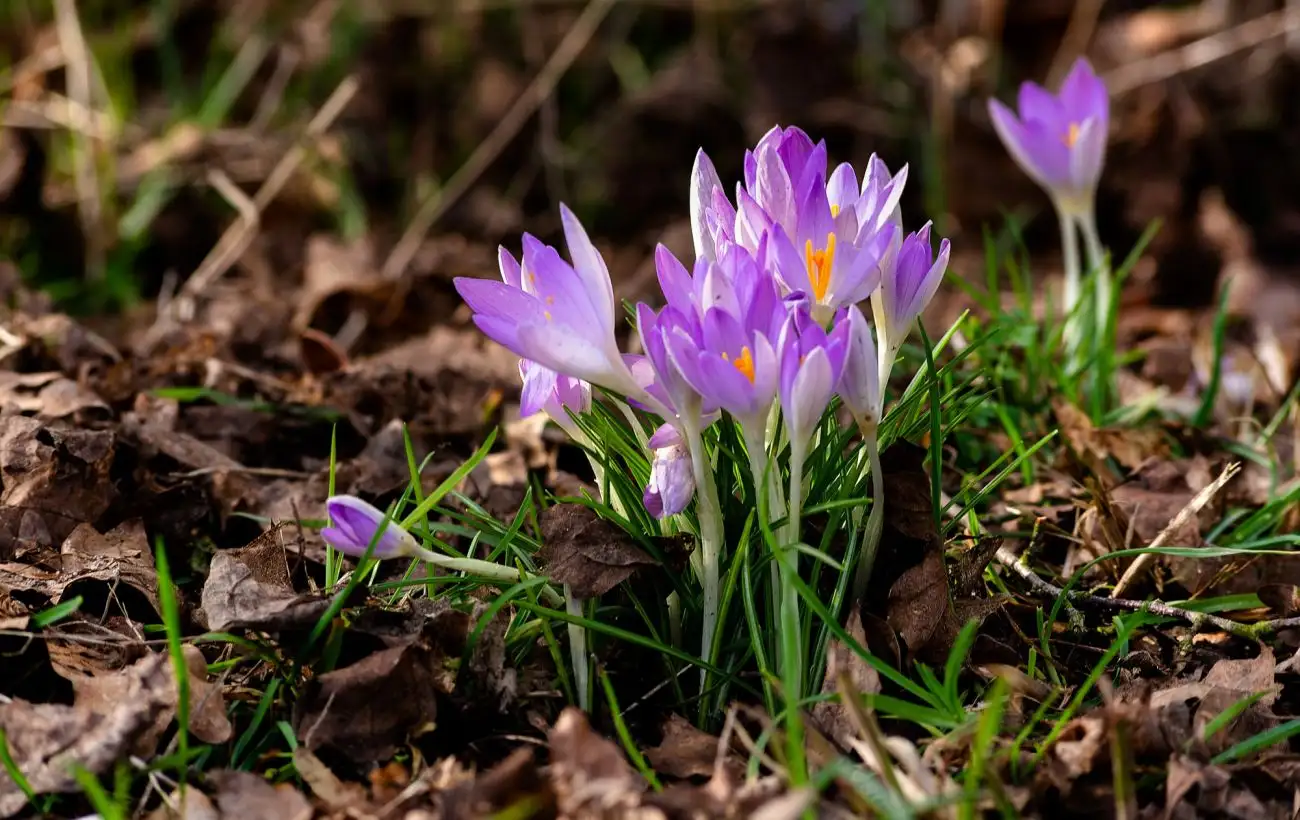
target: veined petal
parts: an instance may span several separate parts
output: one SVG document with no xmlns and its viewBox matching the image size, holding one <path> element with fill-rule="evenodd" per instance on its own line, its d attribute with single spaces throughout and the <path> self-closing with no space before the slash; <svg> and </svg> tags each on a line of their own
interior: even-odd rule
<svg viewBox="0 0 1300 820">
<path fill-rule="evenodd" d="M 689 213 L 696 256 L 711 259 L 715 258 L 716 252 L 713 236 L 709 228 L 706 212 L 713 200 L 715 190 L 721 190 L 722 184 L 713 163 L 702 149 L 697 152 L 691 175 L 689 207 Z"/>
<path fill-rule="evenodd" d="M 475 314 L 504 318 L 518 317 L 520 321 L 543 320 L 543 305 L 537 298 L 503 282 L 471 277 L 458 277 L 453 280 L 453 284 L 459 294 Z"/>
<path fill-rule="evenodd" d="M 524 417 L 528 417 L 544 410 L 553 399 L 557 391 L 557 372 L 524 358 L 519 364 L 522 382 L 520 402 L 520 414 Z"/>
<path fill-rule="evenodd" d="M 522 289 L 521 272 L 520 265 L 514 256 L 503 246 L 498 247 L 498 259 L 499 269 L 504 283 L 514 288 Z"/>
<path fill-rule="evenodd" d="M 327 498 L 327 509 L 332 526 L 322 530 L 322 536 L 334 549 L 352 556 L 363 556 L 382 527 L 382 531 L 373 548 L 372 557 L 378 559 L 397 557 L 409 554 L 414 543 L 414 538 L 395 522 L 388 521 L 385 513 L 362 499 L 347 495 L 338 495 Z"/>
<path fill-rule="evenodd" d="M 783 225 L 793 225 L 795 218 L 795 193 L 792 181 L 776 148 L 761 149 L 757 154 L 757 167 L 756 186 L 750 192 L 754 199 L 773 220 Z"/>
<path fill-rule="evenodd" d="M 593 244 L 585 230 L 575 215 L 565 205 L 560 204 L 560 212 L 566 241 L 575 271 L 582 281 L 603 328 L 612 333 L 615 325 L 613 288 L 605 261 Z"/>
<path fill-rule="evenodd" d="M 857 306 L 853 305 L 848 308 L 846 319 L 840 320 L 847 322 L 849 339 L 843 374 L 840 381 L 839 392 L 845 403 L 858 421 L 869 420 L 878 421 L 881 409 L 881 393 L 879 381 L 879 363 L 876 346 L 870 325 Z"/>
<path fill-rule="evenodd" d="M 662 291 L 668 304 L 679 310 L 689 310 L 692 304 L 693 282 L 690 272 L 686 268 L 663 244 L 658 244 L 655 251 L 655 261 L 657 277 Z"/>
</svg>

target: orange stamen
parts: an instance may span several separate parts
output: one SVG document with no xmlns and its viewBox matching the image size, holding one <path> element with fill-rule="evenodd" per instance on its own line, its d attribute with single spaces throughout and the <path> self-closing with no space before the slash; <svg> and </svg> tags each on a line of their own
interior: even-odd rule
<svg viewBox="0 0 1300 820">
<path fill-rule="evenodd" d="M 811 240 L 806 240 L 805 251 L 805 259 L 809 280 L 815 299 L 820 302 L 824 299 L 829 288 L 832 267 L 836 245 L 836 238 L 833 232 L 828 234 L 826 248 L 822 250 L 815 250 Z"/>
<path fill-rule="evenodd" d="M 1062 139 L 1067 148 L 1073 148 L 1079 138 L 1081 129 L 1079 124 L 1071 122 L 1069 125 L 1067 133 Z"/>
<path fill-rule="evenodd" d="M 723 360 L 731 363 L 752 385 L 755 381 L 754 362 L 750 348 L 747 346 L 742 347 L 740 354 L 733 362 L 725 351 L 721 355 Z"/>
</svg>

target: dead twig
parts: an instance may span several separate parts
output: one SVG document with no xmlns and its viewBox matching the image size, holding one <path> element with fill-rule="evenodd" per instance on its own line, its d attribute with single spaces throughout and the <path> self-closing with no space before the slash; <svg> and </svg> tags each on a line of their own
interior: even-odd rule
<svg viewBox="0 0 1300 820">
<path fill-rule="evenodd" d="M 1270 13 L 1187 44 L 1117 68 L 1105 74 L 1103 78 L 1113 98 L 1137 88 L 1163 81 L 1179 74 L 1185 73 L 1279 37 L 1294 36 L 1300 29 L 1300 7 L 1289 3 L 1287 8 Z"/>
<path fill-rule="evenodd" d="M 1089 595 L 1078 591 L 1067 591 L 1042 578 L 1008 549 L 1000 547 L 995 554 L 996 560 L 1027 582 L 1037 596 L 1049 600 L 1065 596 L 1067 602 L 1075 607 L 1097 611 L 1119 611 L 1148 612 L 1152 614 L 1181 620 L 1200 630 L 1208 626 L 1242 638 L 1253 640 L 1287 629 L 1300 628 L 1300 617 L 1281 618 L 1247 624 L 1212 614 L 1192 611 L 1157 601 L 1142 601 Z"/>
<path fill-rule="evenodd" d="M 1147 547 L 1151 549 L 1162 547 L 1178 532 L 1191 522 L 1208 503 L 1240 469 L 1240 464 L 1235 462 L 1228 465 L 1217 478 L 1194 496 L 1191 500 L 1165 527 Z M 1127 589 L 1147 572 L 1158 556 L 1154 553 L 1145 553 L 1138 556 L 1122 575 L 1111 592 L 1111 598 L 1119 598 Z"/>
</svg>

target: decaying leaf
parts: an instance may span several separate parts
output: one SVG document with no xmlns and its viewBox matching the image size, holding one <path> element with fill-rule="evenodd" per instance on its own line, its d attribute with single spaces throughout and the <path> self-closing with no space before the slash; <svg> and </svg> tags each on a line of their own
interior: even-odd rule
<svg viewBox="0 0 1300 820">
<path fill-rule="evenodd" d="M 363 788 L 358 783 L 344 783 L 311 750 L 299 745 L 293 752 L 294 768 L 311 790 L 315 797 L 331 809 L 337 811 L 345 811 L 364 807 L 366 802 Z"/>
<path fill-rule="evenodd" d="M 311 820 L 314 811 L 302 793 L 289 783 L 273 785 L 261 776 L 252 772 L 221 770 L 209 774 L 207 778 L 215 789 L 214 798 L 223 820 L 232 820 L 236 818 L 275 818 L 279 820 Z"/>
<path fill-rule="evenodd" d="M 859 694 L 875 694 L 881 692 L 881 682 L 879 672 L 864 660 L 855 650 L 836 638 L 832 638 L 827 650 L 826 670 L 822 687 L 822 694 L 833 694 L 839 690 L 839 675 L 847 674 L 853 692 Z M 812 715 L 824 731 L 837 741 L 842 743 L 842 737 L 856 735 L 856 730 L 849 718 L 845 707 L 837 700 L 824 700 L 812 706 Z M 850 612 L 845 625 L 845 631 L 864 648 L 868 646 L 868 639 L 859 608 L 855 605 Z"/>
<path fill-rule="evenodd" d="M 544 543 L 539 555 L 548 575 L 556 582 L 569 585 L 577 598 L 584 599 L 602 595 L 629 578 L 641 568 L 657 566 L 657 562 L 636 544 L 634 540 L 616 525 L 601 518 L 590 508 L 579 504 L 557 504 L 546 509 L 541 516 L 541 530 Z"/>
<path fill-rule="evenodd" d="M 644 755 L 658 773 L 682 779 L 713 776 L 719 759 L 719 750 L 720 739 L 699 729 L 678 714 L 673 713 L 663 722 L 662 739 L 658 745 L 645 750 Z M 723 753 L 722 761 L 732 779 L 739 782 L 743 775 L 743 769 L 735 758 Z"/>
<path fill-rule="evenodd" d="M 97 699 L 92 703 L 81 697 L 71 706 L 56 704 L 37 704 L 18 699 L 0 703 L 0 727 L 5 733 L 11 755 L 37 794 L 78 792 L 81 788 L 72 773 L 77 765 L 99 776 L 111 770 L 112 766 L 131 752 L 140 738 L 150 731 L 161 714 L 174 704 L 175 690 L 168 658 L 162 654 L 150 654 L 135 664 L 113 675 L 120 689 L 120 695 L 111 699 Z M 8 776 L 0 778 L 0 816 L 8 817 L 22 810 L 28 799 Z"/>
<path fill-rule="evenodd" d="M 437 693 L 429 682 L 435 679 L 443 662 L 443 654 L 422 641 L 377 652 L 353 664 L 319 676 L 298 705 L 295 716 L 295 729 L 304 746 L 310 750 L 331 749 L 359 764 L 371 764 L 389 759 L 402 744 L 432 730 L 437 713 Z"/>
<path fill-rule="evenodd" d="M 554 811 L 555 796 L 541 776 L 533 752 L 527 748 L 518 748 L 502 761 L 478 777 L 457 784 L 439 793 L 438 802 L 441 817 L 456 820 L 493 816 L 513 805 L 533 805 L 541 816 L 547 816 Z"/>
<path fill-rule="evenodd" d="M 1052 403 L 1054 413 L 1066 442 L 1089 470 L 1104 480 L 1113 474 L 1105 465 L 1106 458 L 1113 458 L 1122 466 L 1131 470 L 1137 468 L 1150 458 L 1168 458 L 1169 445 L 1162 431 L 1157 428 L 1097 428 L 1084 411 L 1063 399 L 1057 398 Z"/>
<path fill-rule="evenodd" d="M 7 413 L 32 414 L 43 420 L 61 419 L 94 409 L 104 416 L 110 411 L 109 406 L 90 389 L 56 372 L 32 373 L 19 373 L 0 371 L 0 411 Z"/>
<path fill-rule="evenodd" d="M 53 548 L 62 543 L 78 524 L 95 522 L 108 508 L 117 495 L 110 472 L 117 441 L 113 432 L 56 428 L 24 416 L 0 416 L 0 556 L 9 556 L 21 545 Z"/>
<path fill-rule="evenodd" d="M 329 597 L 313 594 L 299 594 L 292 589 L 285 550 L 282 543 L 282 527 L 277 526 L 259 536 L 247 547 L 218 551 L 214 556 L 201 594 L 202 614 L 210 631 L 222 631 L 237 628 L 277 631 L 314 623 L 329 607 Z"/>
<path fill-rule="evenodd" d="M 600 818 L 626 817 L 627 813 L 639 805 L 646 786 L 645 781 L 635 774 L 616 745 L 593 731 L 583 713 L 570 706 L 563 711 L 548 736 L 551 757 L 550 776 L 560 812 L 562 816 Z"/>
</svg>

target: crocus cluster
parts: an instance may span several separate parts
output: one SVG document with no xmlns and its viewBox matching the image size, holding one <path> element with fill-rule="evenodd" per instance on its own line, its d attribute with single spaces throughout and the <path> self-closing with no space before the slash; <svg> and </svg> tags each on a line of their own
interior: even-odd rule
<svg viewBox="0 0 1300 820">
<path fill-rule="evenodd" d="M 662 421 L 649 443 L 651 470 L 643 500 L 647 510 L 658 519 L 680 514 L 695 500 L 703 610 L 702 655 L 708 659 L 719 607 L 719 573 L 724 535 L 711 458 L 704 450 L 703 431 L 726 413 L 740 426 L 754 483 L 773 519 L 784 517 L 783 544 L 798 543 L 804 455 L 837 393 L 856 418 L 877 466 L 874 431 L 883 411 L 884 388 L 901 344 L 942 280 L 950 253 L 947 239 L 933 248 L 930 225 L 906 234 L 898 205 L 907 180 L 906 167 L 895 174 L 874 155 L 860 177 L 848 163 L 829 169 L 827 147 L 799 129 L 775 127 L 744 155 L 743 177 L 730 192 L 704 151 L 697 154 L 688 189 L 695 258 L 682 261 L 661 245 L 654 256 L 663 303 L 635 306 L 640 353 L 626 353 L 620 348 L 613 291 L 606 264 L 576 217 L 560 206 L 568 259 L 530 235 L 523 236 L 521 259 L 502 248 L 499 255 L 501 281 L 462 277 L 454 281 L 480 330 L 522 358 L 523 413 L 545 412 L 582 444 L 590 446 L 574 419 L 590 407 L 593 387 Z M 798 571 L 798 557 L 785 550 L 772 570 L 782 577 L 772 599 L 792 624 L 797 619 L 793 577 Z M 779 448 L 787 448 L 788 491 L 764 469 Z M 866 543 L 858 574 L 869 568 L 874 543 Z M 880 518 L 878 470 L 873 520 Z M 875 331 L 861 305 L 870 299 Z"/>
<path fill-rule="evenodd" d="M 636 305 L 637 329 L 643 353 L 622 354 L 617 340 L 613 291 L 605 263 L 575 216 L 562 205 L 561 214 L 569 257 L 525 234 L 521 261 L 503 248 L 500 253 L 501 282 L 461 277 L 455 283 L 483 332 L 524 359 L 524 413 L 544 411 L 561 424 L 590 405 L 590 384 L 627 398 L 634 406 L 661 415 L 670 431 L 658 433 L 647 505 L 658 517 L 679 513 L 689 502 L 696 477 L 683 467 L 692 432 L 710 424 L 724 410 L 745 427 L 762 428 L 779 401 L 791 446 L 806 443 L 836 392 L 861 419 L 880 417 L 883 384 L 901 343 L 942 279 L 950 252 L 947 239 L 932 248 L 930 225 L 905 235 L 899 209 L 908 169 L 893 173 L 874 155 L 860 178 L 848 163 L 828 171 L 827 149 L 800 129 L 776 127 L 744 156 L 744 178 L 730 195 L 705 152 L 698 153 L 690 183 L 690 209 L 695 258 L 687 264 L 660 245 L 654 258 L 664 305 Z M 876 338 L 858 305 L 872 298 Z"/>
</svg>

